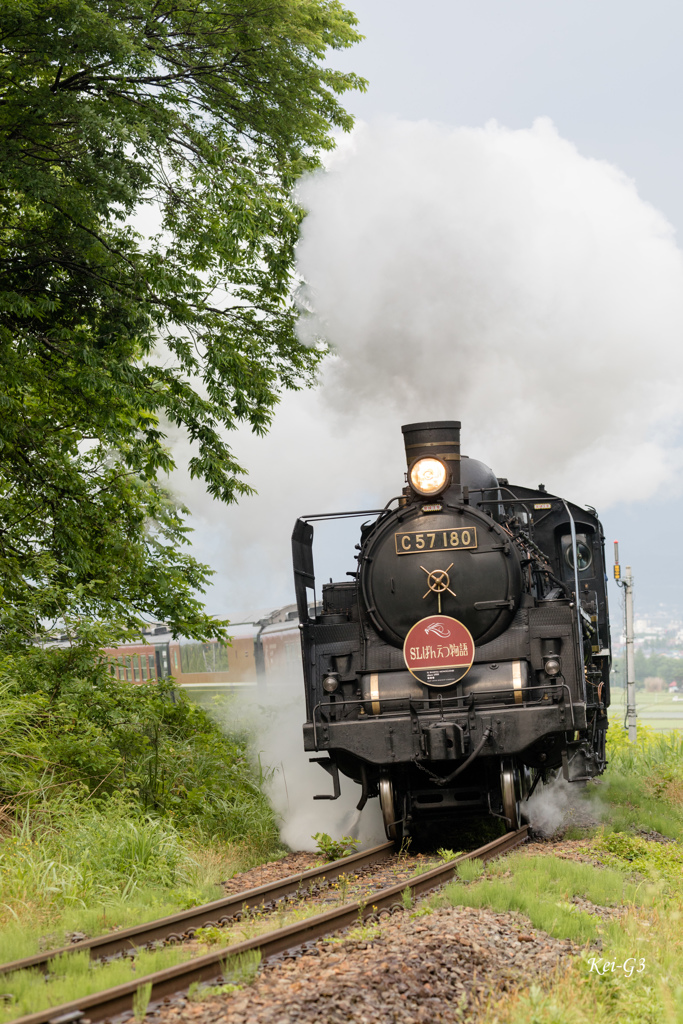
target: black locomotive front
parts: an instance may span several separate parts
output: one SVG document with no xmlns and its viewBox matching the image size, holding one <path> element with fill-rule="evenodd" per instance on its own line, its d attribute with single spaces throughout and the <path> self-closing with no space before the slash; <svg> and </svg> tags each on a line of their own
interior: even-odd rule
<svg viewBox="0 0 683 1024">
<path fill-rule="evenodd" d="M 339 795 L 339 771 L 362 786 L 361 809 L 369 797 L 379 796 L 388 837 L 455 830 L 462 815 L 482 808 L 518 827 L 521 804 L 537 781 L 560 768 L 568 781 L 587 780 L 603 770 L 609 696 L 609 633 L 602 528 L 596 515 L 539 489 L 511 486 L 479 461 L 460 456 L 460 423 L 449 420 L 403 426 L 408 472 L 398 507 L 346 515 L 377 516 L 363 526 L 352 580 L 322 586 L 322 608 L 309 600 L 315 585 L 312 550 L 314 520 L 335 517 L 313 516 L 297 520 L 292 539 L 297 602 L 301 625 L 307 713 L 304 735 L 305 750 L 325 753 L 316 759 L 333 776 L 333 798 Z M 408 641 L 423 622 L 434 642 L 415 647 Z M 471 639 L 459 647 L 444 640 L 457 628 Z M 415 658 L 436 659 L 420 671 Z"/>
</svg>

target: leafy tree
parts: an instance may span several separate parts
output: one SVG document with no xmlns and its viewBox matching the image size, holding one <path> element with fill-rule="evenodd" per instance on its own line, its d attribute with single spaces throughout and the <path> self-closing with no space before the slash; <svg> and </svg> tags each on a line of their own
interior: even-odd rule
<svg viewBox="0 0 683 1024">
<path fill-rule="evenodd" d="M 178 550 L 185 539 L 184 515 L 158 480 L 174 466 L 163 432 L 167 422 L 186 432 L 194 448 L 189 470 L 225 503 L 250 492 L 243 470 L 225 439 L 226 431 L 245 421 L 259 434 L 266 430 L 281 391 L 311 384 L 321 352 L 301 345 L 294 332 L 293 253 L 302 213 L 292 198 L 292 185 L 333 143 L 333 129 L 349 129 L 352 121 L 336 97 L 365 83 L 359 77 L 324 67 L 326 50 L 348 47 L 358 39 L 355 16 L 334 0 L 0 0 L 0 494 L 0 569 L 5 648 L 27 643 L 45 619 L 71 614 L 118 618 L 129 626 L 140 612 L 162 617 L 177 631 L 199 637 L 217 633 L 197 598 L 211 571 Z M 143 217 L 155 226 L 142 234 Z"/>
<path fill-rule="evenodd" d="M 648 654 L 641 649 L 637 649 L 634 654 L 635 680 L 638 688 L 644 686 L 645 679 L 649 677 L 662 677 L 667 685 L 671 682 L 677 682 L 680 686 L 683 681 L 683 662 L 678 658 L 659 653 Z M 613 659 L 612 668 L 612 685 L 622 687 L 626 685 L 626 669 L 625 656 L 621 654 Z"/>
</svg>

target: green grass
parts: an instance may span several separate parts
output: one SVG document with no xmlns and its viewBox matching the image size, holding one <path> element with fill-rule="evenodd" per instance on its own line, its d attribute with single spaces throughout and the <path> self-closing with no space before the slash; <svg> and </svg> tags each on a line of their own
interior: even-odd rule
<svg viewBox="0 0 683 1024">
<path fill-rule="evenodd" d="M 150 1000 L 153 986 L 151 982 L 147 982 L 138 988 L 133 998 L 133 1014 L 135 1019 L 139 1021 L 143 1021 L 145 1017 Z"/>
<path fill-rule="evenodd" d="M 528 916 L 534 927 L 558 938 L 570 938 L 585 949 L 551 977 L 521 988 L 503 1000 L 491 999 L 482 1024 L 638 1024 L 683 1024 L 683 738 L 677 733 L 662 734 L 640 727 L 637 744 L 630 744 L 623 729 L 611 726 L 608 747 L 609 767 L 600 785 L 588 788 L 602 811 L 604 824 L 589 837 L 584 832 L 583 847 L 602 867 L 521 852 L 488 867 L 482 880 L 452 884 L 447 893 L 452 902 L 501 910 L 516 910 Z M 622 906 L 625 911 L 618 919 L 601 920 L 577 908 L 571 896 L 578 896 L 600 906 Z M 676 840 L 670 844 L 649 840 L 640 833 L 653 830 Z"/>
<path fill-rule="evenodd" d="M 478 873 L 468 861 L 459 866 L 458 874 L 462 880 L 450 884 L 439 899 L 440 904 L 463 905 L 489 909 L 499 912 L 517 912 L 526 915 L 535 927 L 557 937 L 568 938 L 579 943 L 594 941 L 603 930 L 618 929 L 619 925 L 602 925 L 595 916 L 581 910 L 570 900 L 576 895 L 598 906 L 637 905 L 651 904 L 656 890 L 652 885 L 644 886 L 628 880 L 624 873 L 614 868 L 596 870 L 592 865 L 548 856 L 530 856 L 522 851 L 488 865 L 483 876 L 481 864 Z"/>
<path fill-rule="evenodd" d="M 521 991 L 501 1002 L 492 1000 L 485 1015 L 485 1024 L 594 1024 L 680 1024 L 683 1018 L 683 887 L 681 876 L 683 849 L 679 844 L 667 846 L 622 833 L 601 833 L 587 843 L 587 850 L 608 863 L 599 869 L 591 864 L 520 852 L 486 866 L 485 875 L 478 880 L 452 883 L 434 903 L 486 908 L 498 912 L 519 912 L 529 919 L 533 928 L 584 947 L 583 952 L 554 976 Z M 599 907 L 622 907 L 624 912 L 617 918 L 600 918 L 571 901 L 577 896 Z M 619 965 L 615 971 L 597 974 L 608 963 Z M 630 975 L 621 965 L 633 966 Z"/>
<path fill-rule="evenodd" d="M 650 841 L 639 835 L 623 831 L 601 832 L 595 838 L 592 845 L 599 855 L 602 863 L 611 864 L 645 879 L 661 883 L 659 887 L 666 891 L 671 891 L 674 896 L 678 891 L 683 880 L 683 846 L 679 842 L 667 844 Z"/>
<path fill-rule="evenodd" d="M 646 727 L 639 728 L 636 744 L 629 742 L 626 730 L 618 724 L 612 723 L 608 733 L 608 753 L 609 763 L 613 770 L 646 776 L 656 769 L 667 768 L 671 771 L 683 772 L 683 733 L 659 734 Z"/>
<path fill-rule="evenodd" d="M 91 963 L 87 952 L 64 955 L 52 964 L 49 980 L 39 971 L 21 971 L 0 978 L 0 1024 L 10 1021 L 20 1016 L 36 1012 L 51 1006 L 56 1006 L 180 963 L 187 957 L 182 948 L 168 947 L 152 951 L 140 951 L 134 962 L 129 959 L 118 959 L 106 964 Z"/>
<path fill-rule="evenodd" d="M 605 816 L 605 827 L 611 831 L 628 831 L 636 829 L 652 830 L 672 839 L 683 840 L 683 809 L 680 805 L 655 797 L 647 779 L 632 775 L 610 772 L 600 787 L 590 787 L 590 798 L 596 801 Z"/>
<path fill-rule="evenodd" d="M 608 733 L 608 767 L 599 785 L 589 787 L 590 798 L 606 809 L 605 826 L 612 831 L 627 831 L 636 829 L 655 830 L 664 836 L 683 841 L 683 734 L 676 732 L 664 734 L 642 727 L 638 731 L 638 739 L 635 744 L 629 743 L 626 730 L 612 724 Z"/>
<path fill-rule="evenodd" d="M 52 964 L 49 979 L 36 970 L 18 972 L 0 979 L 0 1024 L 4 1024 L 23 1014 L 58 1005 L 105 988 L 143 977 L 148 974 L 188 959 L 187 950 L 180 947 L 168 947 L 154 952 L 144 951 L 137 952 L 134 967 L 130 960 L 119 959 L 103 965 L 90 961 L 87 952 L 65 954 Z M 205 946 L 227 946 L 262 934 L 275 926 L 282 927 L 318 914 L 321 907 L 303 900 L 280 906 L 274 916 L 264 909 L 244 913 L 243 917 L 224 928 L 199 929 L 195 937 L 200 943 L 199 954 Z M 218 986 L 191 985 L 190 997 L 194 1002 L 220 994 L 229 994 L 254 980 L 262 957 L 257 949 L 226 957 L 221 966 L 223 980 Z M 376 937 L 380 930 L 377 926 L 362 925 L 357 932 Z M 141 1015 L 147 997 L 142 985 L 138 1003 Z M 336 904 L 341 905 L 341 894 Z M 347 936 L 338 940 L 346 941 Z"/>
<path fill-rule="evenodd" d="M 6 921 L 0 932 L 0 962 L 4 963 L 32 955 L 44 949 L 60 948 L 70 944 L 70 935 L 76 933 L 94 936 L 107 933 L 113 929 L 129 927 L 169 915 L 181 909 L 178 902 L 171 898 L 164 900 L 159 892 L 153 889 L 144 889 L 128 900 L 99 907 L 56 910 L 48 915 L 25 911 L 18 921 L 12 920 Z"/>
<path fill-rule="evenodd" d="M 480 878 L 485 873 L 485 865 L 479 860 L 468 860 L 460 863 L 457 867 L 457 877 L 462 882 L 470 882 Z"/>
<path fill-rule="evenodd" d="M 683 951 L 681 947 L 682 908 L 678 905 L 643 918 L 639 915 L 627 915 L 618 928 L 609 930 L 602 950 L 588 950 L 546 984 L 534 984 L 527 990 L 490 1005 L 481 1024 L 594 1024 L 598 1021 L 602 1024 L 680 1024 L 683 1020 Z M 618 969 L 597 975 L 595 968 L 605 969 L 608 964 L 613 964 Z M 634 960 L 639 969 L 629 976 L 623 965 L 634 966 Z"/>
<path fill-rule="evenodd" d="M 0 846 L 0 963 L 30 955 L 42 947 L 55 948 L 69 943 L 68 933 L 103 934 L 115 926 L 126 927 L 219 898 L 224 893 L 219 882 L 260 861 L 252 850 L 224 844 L 200 842 L 178 830 L 171 822 L 148 816 L 122 798 L 87 804 L 67 791 L 61 797 L 15 818 Z"/>
<path fill-rule="evenodd" d="M 258 972 L 261 961 L 260 950 L 250 950 L 241 954 L 237 954 L 226 958 L 222 965 L 222 971 L 223 983 L 218 985 L 207 985 L 201 982 L 191 984 L 188 993 L 188 998 L 192 1001 L 199 1001 L 216 996 L 234 994 L 239 988 L 252 983 Z"/>
</svg>

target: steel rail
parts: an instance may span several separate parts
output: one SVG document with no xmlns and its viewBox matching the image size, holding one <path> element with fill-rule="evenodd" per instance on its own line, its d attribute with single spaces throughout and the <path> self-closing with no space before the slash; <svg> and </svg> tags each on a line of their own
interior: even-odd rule
<svg viewBox="0 0 683 1024">
<path fill-rule="evenodd" d="M 186 932 L 211 924 L 223 924 L 243 911 L 283 897 L 317 882 L 329 881 L 351 870 L 359 870 L 387 859 L 395 849 L 394 842 L 387 842 L 315 868 L 286 877 L 256 888 L 248 890 L 150 922 L 145 923 L 102 936 L 92 938 L 0 965 L 0 976 L 21 970 L 35 968 L 48 969 L 51 960 L 65 954 L 89 950 L 92 958 L 102 958 L 133 950 L 149 943 L 171 938 L 180 940 Z"/>
<path fill-rule="evenodd" d="M 151 984 L 150 1003 L 186 989 L 193 982 L 202 983 L 214 981 L 222 974 L 224 961 L 250 951 L 258 951 L 264 959 L 313 941 L 395 907 L 402 908 L 401 897 L 409 889 L 412 897 L 421 895 L 450 880 L 456 872 L 458 863 L 471 859 L 489 860 L 508 852 L 527 839 L 528 825 L 481 847 L 464 854 L 425 873 L 371 894 L 366 900 L 353 902 L 296 923 L 224 948 L 175 966 L 138 978 L 133 981 L 57 1006 L 15 1019 L 11 1024 L 74 1024 L 86 1017 L 92 1024 L 131 1010 L 136 993 L 141 986 Z"/>
</svg>

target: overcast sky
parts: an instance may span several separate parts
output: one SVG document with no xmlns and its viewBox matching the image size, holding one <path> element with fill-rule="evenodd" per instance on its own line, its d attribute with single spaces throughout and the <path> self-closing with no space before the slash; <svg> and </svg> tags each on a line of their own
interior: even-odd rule
<svg viewBox="0 0 683 1024">
<path fill-rule="evenodd" d="M 681 102 L 683 94 L 683 7 L 667 2 L 492 0 L 358 0 L 353 6 L 367 40 L 331 62 L 369 79 L 367 94 L 347 94 L 344 104 L 364 124 L 358 159 L 347 158 L 325 185 L 304 192 L 312 210 L 301 251 L 302 270 L 319 286 L 321 313 L 337 331 L 336 345 L 347 360 L 347 379 L 331 377 L 321 394 L 288 397 L 266 442 L 238 435 L 235 446 L 260 494 L 234 510 L 213 505 L 179 472 L 173 481 L 195 514 L 195 551 L 219 571 L 208 608 L 236 619 L 248 609 L 284 603 L 290 593 L 288 539 L 294 514 L 384 502 L 401 487 L 400 422 L 424 418 L 420 395 L 378 420 L 359 407 L 352 430 L 340 407 L 352 378 L 371 391 L 382 354 L 368 325 L 349 319 L 354 283 L 345 279 L 344 252 L 353 263 L 361 245 L 374 253 L 373 217 L 383 200 L 368 207 L 368 240 L 349 227 L 346 210 L 364 208 L 363 166 L 371 188 L 377 152 L 392 160 L 404 207 L 410 207 L 411 144 L 431 147 L 426 160 L 469 161 L 486 160 L 505 188 L 501 146 L 513 154 L 527 177 L 533 174 L 534 146 L 539 145 L 540 190 L 545 170 L 566 159 L 570 173 L 585 177 L 587 199 L 582 214 L 587 239 L 592 229 L 616 265 L 624 254 L 624 268 L 615 273 L 613 295 L 599 297 L 595 313 L 606 326 L 605 349 L 585 307 L 573 313 L 573 328 L 600 358 L 592 365 L 588 358 L 569 370 L 575 389 L 554 414 L 552 430 L 565 447 L 576 430 L 581 436 L 578 467 L 558 458 L 557 480 L 579 497 L 583 457 L 588 491 L 580 499 L 600 507 L 609 546 L 619 538 L 623 563 L 631 562 L 637 579 L 636 603 L 641 612 L 654 611 L 660 601 L 682 610 L 683 547 L 678 543 L 680 490 L 676 459 L 664 460 L 656 482 L 651 479 L 652 459 L 635 434 L 657 399 L 638 387 L 645 360 L 655 381 L 679 389 L 681 276 L 659 297 L 657 261 L 647 271 L 651 239 L 667 248 L 669 266 L 681 260 L 675 242 L 683 233 Z M 471 416 L 468 429 L 485 451 L 465 447 L 473 456 L 489 457 L 497 473 L 532 486 L 539 466 L 553 488 L 547 429 L 526 424 L 521 452 L 497 444 Z M 487 245 L 502 277 L 508 273 L 486 219 L 488 198 L 483 191 L 471 206 L 467 251 L 480 236 L 478 295 L 485 302 Z M 612 407 L 606 429 L 634 433 L 631 459 L 627 445 L 591 449 L 585 438 L 593 421 L 600 425 L 601 393 Z M 324 577 L 351 568 L 352 533 L 348 529 L 326 548 Z M 615 220 L 611 250 L 609 218 L 600 207 L 602 191 L 635 227 L 621 239 Z M 543 368 L 537 360 L 527 394 L 517 395 L 517 402 L 537 403 Z M 539 116 L 552 120 L 560 141 L 527 133 Z M 364 279 L 367 306 L 375 289 L 389 305 L 393 294 L 384 280 Z M 492 120 L 514 134 L 469 136 L 456 130 L 483 127 Z M 621 349 L 618 334 L 634 315 L 641 320 L 640 334 Z M 650 273 L 652 288 L 643 288 L 633 313 L 628 305 L 633 275 L 645 281 Z M 666 439 L 667 452 L 681 449 L 679 426 L 669 393 L 667 411 L 677 437 Z M 547 231 L 553 231 L 559 208 L 550 181 Z M 524 226 L 510 212 L 510 236 L 524 248 Z M 357 423 L 365 423 L 374 455 L 364 460 L 359 449 L 365 435 Z M 347 196 L 342 221 L 334 220 L 335 189 Z M 445 246 L 436 269 L 462 254 Z M 647 213 L 651 203 L 678 233 L 669 235 L 662 219 Z M 491 423 L 506 422 L 503 394 Z M 596 170 L 589 160 L 604 161 L 622 173 Z M 357 348 L 343 346 L 351 324 L 356 332 Z M 423 312 L 440 298 L 418 295 Z M 633 416 L 615 414 L 622 395 Z M 386 332 L 387 367 L 391 364 L 393 338 Z M 439 415 L 461 416 L 459 401 Z M 397 118 L 408 124 L 387 130 L 387 118 Z M 384 465 L 396 462 L 397 487 Z M 646 336 L 650 308 L 653 336 L 650 350 Z M 451 222 L 462 223 L 462 209 L 453 208 Z M 472 406 L 474 392 L 462 396 L 462 407 Z M 434 270 L 427 261 L 425 274 L 433 288 Z M 558 220 L 558 261 L 564 243 Z M 532 230 L 543 229 L 537 210 Z M 365 357 L 373 346 L 374 370 Z M 434 122 L 416 130 L 409 122 Z M 418 167 L 414 189 L 422 190 Z M 412 268 L 411 288 L 420 273 Z M 507 263 L 515 265 L 514 246 Z"/>
</svg>

